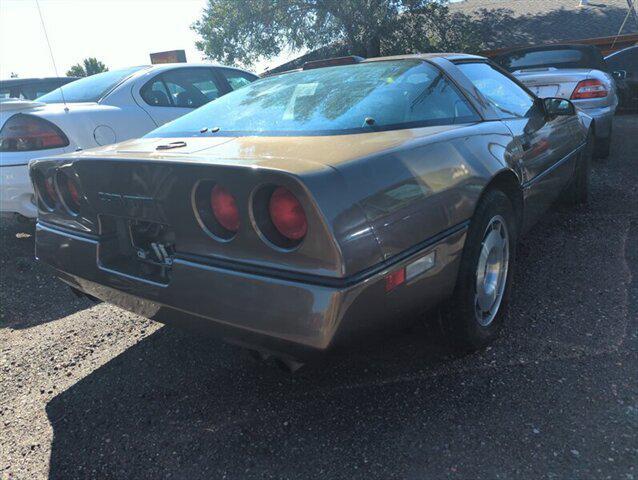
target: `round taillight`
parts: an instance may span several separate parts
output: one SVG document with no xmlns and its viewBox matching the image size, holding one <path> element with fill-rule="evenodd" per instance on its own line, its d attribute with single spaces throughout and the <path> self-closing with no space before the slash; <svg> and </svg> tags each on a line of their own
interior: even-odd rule
<svg viewBox="0 0 638 480">
<path fill-rule="evenodd" d="M 76 184 L 71 178 L 67 178 L 66 186 L 68 191 L 72 206 L 77 209 L 80 205 L 80 195 Z"/>
<path fill-rule="evenodd" d="M 57 196 L 56 189 L 55 191 L 54 179 L 53 177 L 49 177 L 44 180 L 44 185 L 48 199 L 48 203 L 53 204 L 55 203 L 55 200 Z"/>
<path fill-rule="evenodd" d="M 286 238 L 293 241 L 299 241 L 305 237 L 308 228 L 306 214 L 300 202 L 290 191 L 283 187 L 277 187 L 273 192 L 269 201 L 269 213 L 272 223 L 280 234 Z"/>
<path fill-rule="evenodd" d="M 57 189 L 61 198 L 62 203 L 68 212 L 74 215 L 78 215 L 81 205 L 81 198 L 79 185 L 75 179 L 68 172 L 59 172 L 57 178 Z"/>
<path fill-rule="evenodd" d="M 210 195 L 210 203 L 215 218 L 221 226 L 230 232 L 235 233 L 239 230 L 240 222 L 239 212 L 235 198 L 227 189 L 216 184 L 212 189 Z"/>
<path fill-rule="evenodd" d="M 44 209 L 51 211 L 56 207 L 58 196 L 55 184 L 54 176 L 46 176 L 39 171 L 35 170 L 33 174 L 34 185 L 38 200 L 39 200 L 39 206 Z"/>
</svg>

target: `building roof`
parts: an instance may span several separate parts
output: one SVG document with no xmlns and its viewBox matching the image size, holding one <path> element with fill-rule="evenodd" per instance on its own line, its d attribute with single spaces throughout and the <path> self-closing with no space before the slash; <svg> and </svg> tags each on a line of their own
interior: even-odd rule
<svg viewBox="0 0 638 480">
<path fill-rule="evenodd" d="M 579 6 L 579 0 L 465 0 L 449 4 L 450 12 L 468 15 L 479 21 L 483 26 L 488 48 L 492 49 L 515 46 L 531 45 L 588 38 L 613 36 L 618 33 L 628 13 L 627 0 L 589 0 L 588 6 Z M 625 34 L 638 32 L 638 28 L 633 20 L 629 17 L 621 33 Z"/>
</svg>

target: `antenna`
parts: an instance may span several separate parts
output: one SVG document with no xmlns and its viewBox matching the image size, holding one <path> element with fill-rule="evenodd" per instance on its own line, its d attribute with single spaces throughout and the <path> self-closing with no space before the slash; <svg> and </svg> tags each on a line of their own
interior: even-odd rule
<svg viewBox="0 0 638 480">
<path fill-rule="evenodd" d="M 627 0 L 628 7 L 628 11 L 614 39 L 611 46 L 612 51 L 614 47 L 626 24 L 630 17 L 634 17 L 633 18 L 636 23 L 637 28 L 638 26 L 638 14 L 637 14 L 633 4 L 633 0 Z"/>
<path fill-rule="evenodd" d="M 638 15 L 634 6 L 633 1 L 634 0 L 627 0 L 628 7 L 629 9 L 629 13 L 632 15 L 637 27 L 638 27 Z"/>
<path fill-rule="evenodd" d="M 39 0 L 35 0 L 42 26 L 44 32 L 45 38 L 47 42 L 53 66 L 56 77 L 59 77 L 56 64 L 51 46 L 42 14 L 39 3 Z M 65 111 L 67 112 L 69 111 L 64 95 L 63 88 L 61 85 L 60 89 L 62 100 L 65 107 Z"/>
</svg>

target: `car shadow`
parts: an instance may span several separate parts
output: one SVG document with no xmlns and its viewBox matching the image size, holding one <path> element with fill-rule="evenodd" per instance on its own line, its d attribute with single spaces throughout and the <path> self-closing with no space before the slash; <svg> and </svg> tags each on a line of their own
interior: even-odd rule
<svg viewBox="0 0 638 480">
<path fill-rule="evenodd" d="M 0 328 L 24 329 L 62 318 L 92 305 L 90 301 L 77 297 L 65 284 L 58 280 L 50 268 L 36 261 L 34 251 L 35 228 L 33 223 L 21 222 L 11 219 L 1 218 L 0 226 Z"/>
<path fill-rule="evenodd" d="M 409 469 L 428 464 L 432 471 L 443 471 L 452 443 L 459 459 L 464 448 L 478 448 L 487 463 L 499 465 L 498 449 L 487 447 L 479 427 L 490 429 L 495 438 L 504 438 L 523 426 L 511 413 L 512 405 L 486 411 L 484 406 L 493 402 L 495 384 L 504 403 L 518 395 L 529 410 L 528 416 L 553 426 L 563 422 L 562 399 L 557 393 L 582 380 L 582 370 L 572 375 L 568 365 L 581 365 L 584 360 L 618 350 L 629 330 L 625 310 L 629 274 L 623 275 L 618 253 L 625 247 L 623 230 L 610 234 L 615 218 L 603 219 L 593 227 L 587 215 L 573 217 L 557 211 L 521 242 L 515 285 L 526 285 L 515 290 L 510 315 L 503 337 L 487 350 L 464 357 L 451 355 L 432 321 L 383 340 L 375 345 L 332 357 L 293 376 L 254 359 L 235 347 L 168 327 L 161 328 L 52 399 L 45 408 L 54 433 L 51 452 L 50 478 L 295 478 L 333 471 L 335 465 L 352 465 L 350 445 L 357 449 L 362 471 L 342 478 L 364 478 L 365 462 L 375 463 L 384 473 L 383 477 L 420 478 Z M 428 448 L 431 456 L 416 459 L 414 451 Z M 589 251 L 601 251 L 600 258 L 591 260 Z M 529 369 L 548 369 L 530 376 Z M 561 382 L 547 382 L 547 377 L 561 378 Z M 421 435 L 425 445 L 412 443 Z M 555 409 L 546 416 L 547 402 Z"/>
<path fill-rule="evenodd" d="M 269 470 L 278 470 L 272 462 L 278 463 L 295 442 L 327 440 L 332 436 L 331 430 L 346 432 L 354 427 L 349 412 L 365 405 L 344 404 L 344 409 L 325 424 L 326 415 L 334 415 L 330 392 L 347 391 L 362 382 L 384 381 L 386 377 L 411 373 L 420 367 L 432 366 L 447 360 L 444 349 L 437 345 L 427 349 L 427 342 L 414 342 L 414 332 L 396 335 L 374 350 L 363 349 L 349 355 L 330 358 L 293 375 L 275 367 L 273 363 L 256 360 L 236 347 L 168 327 L 163 327 L 51 400 L 46 409 L 54 434 L 51 450 L 50 479 L 86 478 L 223 478 L 222 470 L 245 472 L 247 478 L 259 471 L 261 462 L 267 462 Z M 306 430 L 292 443 L 289 434 L 293 424 Z M 373 397 L 365 402 L 376 402 Z"/>
</svg>

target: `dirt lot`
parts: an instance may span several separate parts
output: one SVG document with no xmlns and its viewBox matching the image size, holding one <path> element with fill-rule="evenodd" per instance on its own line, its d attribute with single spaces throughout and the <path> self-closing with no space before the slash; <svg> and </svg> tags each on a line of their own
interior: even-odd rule
<svg viewBox="0 0 638 480">
<path fill-rule="evenodd" d="M 389 339 L 376 349 L 334 359 L 293 376 L 253 360 L 234 347 L 156 324 L 105 304 L 95 305 L 77 298 L 45 268 L 34 261 L 32 229 L 7 221 L 1 226 L 0 341 L 0 478 L 103 479 L 213 478 L 432 479 L 638 479 L 638 116 L 617 117 L 612 158 L 594 166 L 591 205 L 578 211 L 554 211 L 522 241 L 511 318 L 502 338 L 487 351 L 463 358 L 452 358 L 427 328 Z"/>
</svg>

